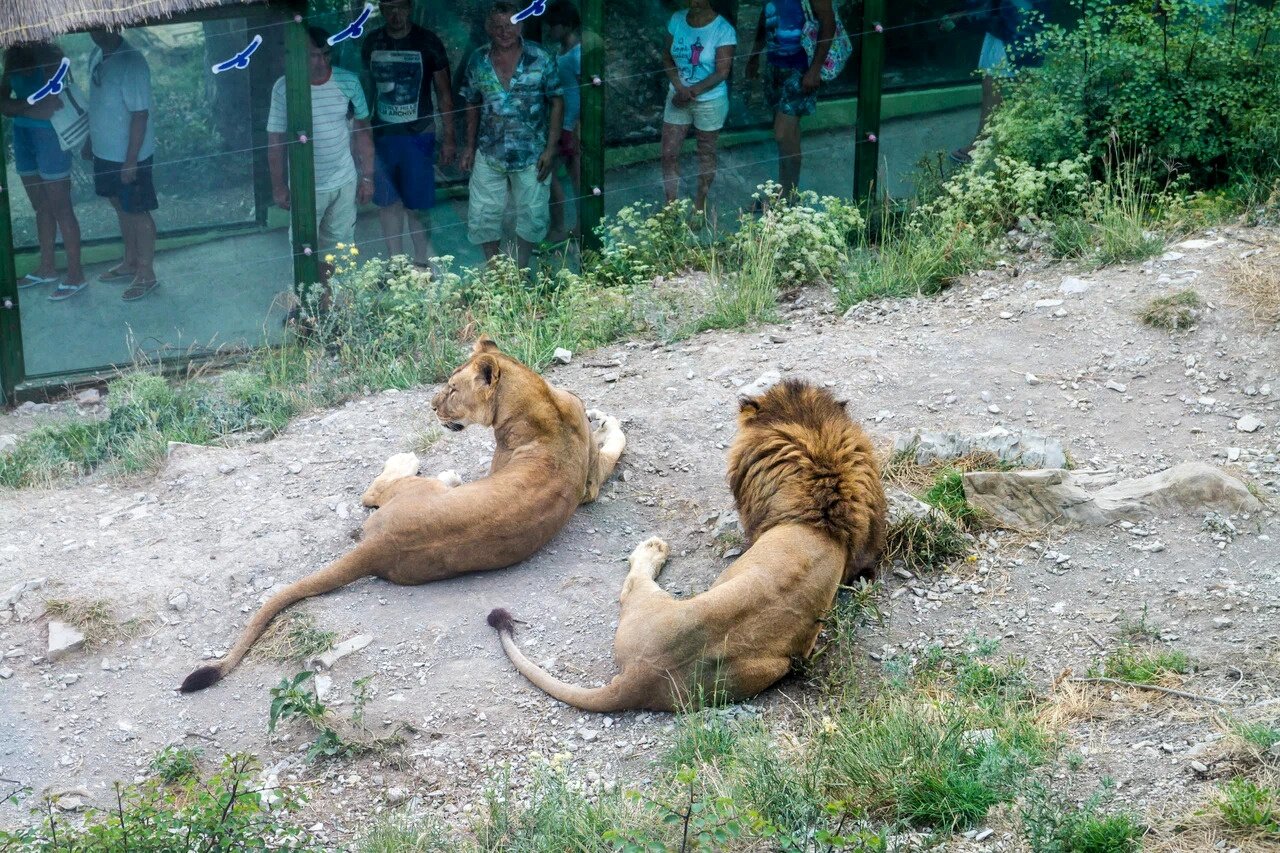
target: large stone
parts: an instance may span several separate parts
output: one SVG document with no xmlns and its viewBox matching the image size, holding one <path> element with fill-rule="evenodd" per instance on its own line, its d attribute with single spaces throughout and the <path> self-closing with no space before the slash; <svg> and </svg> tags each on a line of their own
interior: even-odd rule
<svg viewBox="0 0 1280 853">
<path fill-rule="evenodd" d="M 1002 427 L 996 427 L 986 432 L 974 435 L 955 433 L 918 432 L 895 437 L 895 453 L 913 450 L 915 462 L 921 465 L 954 459 L 975 452 L 991 453 L 1004 462 L 1019 464 L 1031 468 L 1063 468 L 1066 464 L 1066 454 L 1059 440 L 1028 432 L 1014 432 Z"/>
<path fill-rule="evenodd" d="M 370 635 L 358 634 L 341 643 L 316 657 L 312 660 L 312 664 L 319 669 L 328 670 L 339 660 L 368 646 L 373 639 Z"/>
<path fill-rule="evenodd" d="M 84 647 L 86 638 L 82 632 L 73 626 L 58 620 L 51 620 L 48 624 L 48 645 L 47 658 L 51 661 L 56 661 L 74 652 L 81 651 Z"/>
<path fill-rule="evenodd" d="M 1014 527 L 1074 524 L 1093 526 L 1105 525 L 1120 521 L 1140 521 L 1162 514 L 1182 513 L 1199 514 L 1214 510 L 1225 515 L 1261 510 L 1261 504 L 1240 481 L 1206 463 L 1188 462 L 1147 477 L 1116 483 L 1113 476 L 1089 471 L 1035 470 L 970 472 L 964 475 L 965 499 L 1002 523 Z"/>
</svg>

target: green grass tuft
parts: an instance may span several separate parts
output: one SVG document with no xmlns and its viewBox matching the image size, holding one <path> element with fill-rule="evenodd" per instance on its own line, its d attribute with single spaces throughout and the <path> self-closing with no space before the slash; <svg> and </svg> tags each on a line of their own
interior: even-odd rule
<svg viewBox="0 0 1280 853">
<path fill-rule="evenodd" d="M 1189 289 L 1167 296 L 1157 297 L 1151 301 L 1141 315 L 1142 322 L 1149 326 L 1175 331 L 1189 328 L 1197 323 L 1201 315 L 1204 302 L 1195 291 Z"/>
<path fill-rule="evenodd" d="M 1117 679 L 1139 684 L 1152 684 L 1171 674 L 1185 674 L 1191 671 L 1191 662 L 1186 654 L 1178 650 L 1148 649 L 1125 645 L 1105 656 L 1100 666 L 1091 668 L 1090 675 Z"/>
<path fill-rule="evenodd" d="M 886 549 L 882 559 L 883 565 L 894 565 L 899 560 L 905 569 L 919 576 L 924 576 L 941 571 L 956 561 L 967 556 L 970 551 L 969 541 L 960 526 L 949 517 L 939 512 L 933 512 L 921 518 L 906 515 L 895 522 L 888 528 Z"/>
<path fill-rule="evenodd" d="M 1259 833 L 1280 840 L 1280 789 L 1243 778 L 1236 777 L 1230 780 L 1219 788 L 1213 805 L 1222 821 L 1229 829 L 1242 832 Z"/>
<path fill-rule="evenodd" d="M 199 749 L 174 746 L 167 746 L 153 758 L 150 766 L 152 771 L 160 778 L 167 783 L 173 783 L 196 775 L 201 752 Z"/>
<path fill-rule="evenodd" d="M 1134 815 L 1127 811 L 1103 812 L 1100 807 L 1112 794 L 1110 780 L 1105 780 L 1102 788 L 1078 808 L 1037 782 L 1030 787 L 1021 811 L 1023 836 L 1033 853 L 1138 853 L 1145 829 Z"/>
</svg>

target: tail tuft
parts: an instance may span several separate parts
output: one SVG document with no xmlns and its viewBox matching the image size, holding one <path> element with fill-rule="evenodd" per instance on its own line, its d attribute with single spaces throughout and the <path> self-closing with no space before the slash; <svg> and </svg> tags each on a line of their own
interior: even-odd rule
<svg viewBox="0 0 1280 853">
<path fill-rule="evenodd" d="M 179 688 L 180 692 L 187 693 L 199 691 L 211 686 L 222 679 L 222 671 L 217 666 L 202 666 L 188 675 Z"/>
<path fill-rule="evenodd" d="M 490 612 L 487 618 L 488 624 L 500 632 L 514 633 L 514 620 L 509 611 L 504 608 L 496 608 Z"/>
</svg>

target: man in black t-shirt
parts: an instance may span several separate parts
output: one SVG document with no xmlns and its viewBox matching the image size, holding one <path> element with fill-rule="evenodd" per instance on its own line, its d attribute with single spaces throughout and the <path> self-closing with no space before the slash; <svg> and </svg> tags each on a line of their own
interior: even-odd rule
<svg viewBox="0 0 1280 853">
<path fill-rule="evenodd" d="M 418 222 L 407 222 L 416 264 L 425 268 L 433 254 L 430 211 L 435 202 L 435 112 L 432 105 L 432 85 L 437 95 L 439 111 L 443 117 L 439 164 L 448 165 L 455 156 L 453 109 L 448 59 L 443 43 L 435 34 L 411 22 L 412 0 L 381 0 L 379 7 L 386 25 L 370 34 L 363 44 L 362 55 L 373 81 L 374 93 L 371 101 L 376 160 L 374 197 L 390 256 L 401 254 L 407 211 L 415 211 Z"/>
</svg>

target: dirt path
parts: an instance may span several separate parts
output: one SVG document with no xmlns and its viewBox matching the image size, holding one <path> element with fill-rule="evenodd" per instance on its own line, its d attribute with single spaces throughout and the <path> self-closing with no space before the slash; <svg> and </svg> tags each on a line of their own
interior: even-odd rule
<svg viewBox="0 0 1280 853">
<path fill-rule="evenodd" d="M 0 592 L 22 579 L 48 578 L 0 623 L 0 651 L 11 674 L 0 681 L 0 775 L 40 788 L 84 788 L 94 802 L 106 799 L 112 780 L 141 777 L 151 757 L 168 742 L 201 746 L 208 757 L 239 749 L 257 751 L 267 767 L 289 758 L 281 776 L 315 781 L 309 815 L 336 844 L 349 839 L 396 785 L 448 814 L 471 809 L 494 768 L 542 752 L 572 751 L 577 770 L 606 784 L 635 782 L 650 774 L 672 718 L 646 713 L 602 717 L 577 713 L 535 692 L 510 669 L 484 619 L 490 607 L 506 606 L 527 623 L 518 635 L 534 657 L 575 682 L 601 683 L 613 673 L 610 649 L 626 555 L 647 535 L 666 537 L 674 554 L 660 581 L 673 592 L 699 591 L 727 564 L 714 547 L 713 514 L 730 507 L 722 452 L 733 434 L 736 389 L 768 370 L 831 385 L 878 435 L 927 429 L 978 433 L 1000 424 L 1060 438 L 1078 464 L 1141 476 L 1184 460 L 1208 460 L 1246 477 L 1273 499 L 1280 487 L 1280 333 L 1254 327 L 1224 294 L 1224 269 L 1269 234 L 1250 231 L 1203 249 L 1175 249 L 1163 261 L 1087 274 L 1053 267 L 980 273 L 940 298 L 866 304 L 842 318 L 822 292 L 807 292 L 785 309 L 784 324 L 750 333 L 709 333 L 670 347 L 631 343 L 581 355 L 548 377 L 622 420 L 629 443 L 617 476 L 542 554 L 515 568 L 414 589 L 368 580 L 301 606 L 341 638 L 367 632 L 374 642 L 333 667 L 333 696 L 349 705 L 352 679 L 373 674 L 369 722 L 409 721 L 416 729 L 399 758 L 307 767 L 299 759 L 307 741 L 298 729 L 267 739 L 268 689 L 298 668 L 253 659 L 205 694 L 179 696 L 172 690 L 199 659 L 222 653 L 266 590 L 313 570 L 344 551 L 360 518 L 359 496 L 389 454 L 409 449 L 430 425 L 429 390 L 379 394 L 295 423 L 268 444 L 179 453 L 156 478 L 0 495 Z M 1280 557 L 1273 513 L 1267 511 L 1220 548 L 1196 517 L 1158 520 L 1145 539 L 1116 528 L 1053 535 L 1040 543 L 1071 560 L 1042 559 L 1032 549 L 988 548 L 963 579 L 942 578 L 930 587 L 888 576 L 884 604 L 890 622 L 863 640 L 874 659 L 972 635 L 1003 638 L 1002 650 L 1027 657 L 1037 680 L 1047 685 L 1067 666 L 1079 672 L 1115 641 L 1118 622 L 1142 612 L 1201 666 L 1185 689 L 1257 703 L 1280 693 Z M 1204 706 L 1147 696 L 1128 717 L 1075 725 L 1090 772 L 1117 778 L 1123 800 L 1139 807 L 1172 808 L 1192 801 L 1203 782 L 1187 763 L 1215 729 Z M 108 599 L 120 619 L 143 619 L 142 633 L 48 664 L 41 599 Z M 1195 331 L 1178 335 L 1141 326 L 1134 316 L 1151 298 L 1190 284 L 1215 307 Z M 484 474 L 492 444 L 486 434 L 447 434 L 422 455 L 425 474 L 453 467 L 468 481 Z M 14 413 L 0 421 L 0 433 L 16 433 L 34 416 Z M 1254 433 L 1237 432 L 1235 421 L 1249 413 L 1266 425 Z M 1080 294 L 1059 293 L 1065 275 L 1090 284 Z M 1155 537 L 1165 549 L 1143 552 L 1131 547 Z M 14 823 L 24 814 L 10 806 L 0 819 Z M 756 701 L 766 707 L 782 701 L 776 691 Z"/>
</svg>

